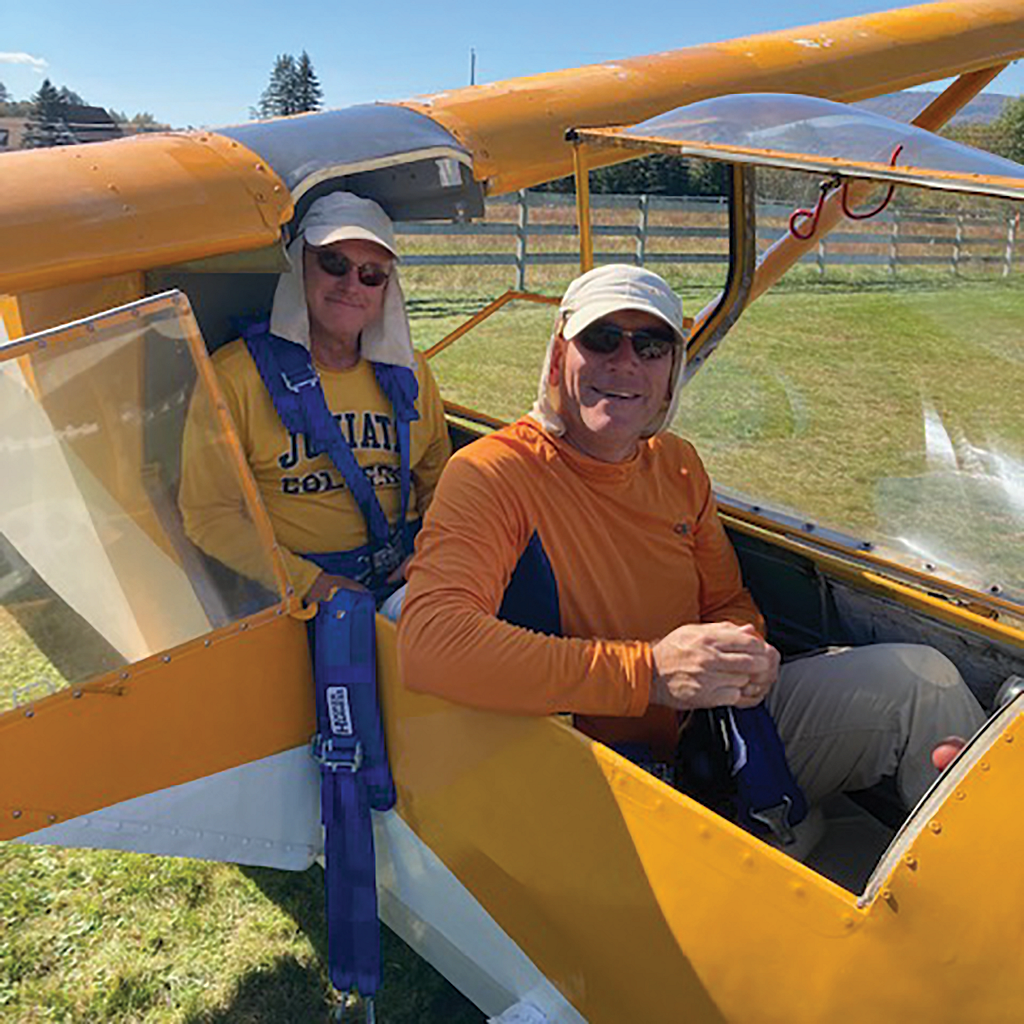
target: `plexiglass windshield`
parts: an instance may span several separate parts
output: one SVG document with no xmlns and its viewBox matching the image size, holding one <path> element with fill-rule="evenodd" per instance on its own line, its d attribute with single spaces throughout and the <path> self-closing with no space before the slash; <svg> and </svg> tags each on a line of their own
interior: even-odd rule
<svg viewBox="0 0 1024 1024">
<path fill-rule="evenodd" d="M 719 97 L 682 107 L 631 127 L 611 130 L 611 134 L 627 140 L 654 139 L 681 147 L 681 152 L 701 155 L 700 146 L 721 147 L 718 158 L 853 174 L 873 168 L 879 176 L 896 176 L 898 180 L 930 182 L 933 187 L 955 187 L 992 194 L 1017 195 L 1024 186 L 1024 166 L 869 111 L 818 98 L 786 94 L 749 94 Z M 987 186 L 986 179 L 1011 179 L 1006 187 Z M 960 185 L 945 176 L 961 174 Z M 608 137 L 608 132 L 596 132 L 595 141 Z M 586 130 L 579 134 L 591 138 Z"/>
<path fill-rule="evenodd" d="M 270 544 L 260 530 L 224 425 L 197 364 L 198 331 L 183 296 L 170 296 L 135 304 L 0 350 L 0 711 L 171 648 L 280 601 Z M 205 469 L 200 478 L 216 482 L 194 494 L 189 507 L 182 507 L 181 484 L 185 459 Z M 220 532 L 231 532 L 233 557 L 225 561 L 210 542 L 199 548 L 194 540 Z"/>
</svg>

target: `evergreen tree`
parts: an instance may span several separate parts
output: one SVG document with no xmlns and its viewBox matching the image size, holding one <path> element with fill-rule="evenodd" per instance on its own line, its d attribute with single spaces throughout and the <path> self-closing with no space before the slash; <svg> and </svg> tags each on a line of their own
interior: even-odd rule
<svg viewBox="0 0 1024 1024">
<path fill-rule="evenodd" d="M 305 50 L 297 61 L 290 53 L 277 56 L 267 87 L 264 91 L 257 106 L 252 112 L 254 116 L 263 118 L 289 115 L 321 109 L 322 89 L 313 69 L 312 62 Z"/>
<path fill-rule="evenodd" d="M 87 102 L 76 92 L 63 85 L 58 91 L 58 95 L 61 101 L 66 105 L 88 106 Z"/>
<path fill-rule="evenodd" d="M 13 98 L 6 87 L 3 82 L 0 82 L 0 103 L 7 104 L 13 102 Z"/>
<path fill-rule="evenodd" d="M 27 119 L 26 131 L 22 144 L 23 148 L 37 148 L 73 144 L 77 141 L 68 126 L 66 118 L 68 102 L 48 79 L 44 79 L 39 90 L 32 98 L 32 107 Z"/>
<path fill-rule="evenodd" d="M 299 112 L 307 112 L 320 110 L 322 106 L 323 91 L 307 52 L 304 49 L 297 63 L 297 71 L 296 92 Z"/>
</svg>

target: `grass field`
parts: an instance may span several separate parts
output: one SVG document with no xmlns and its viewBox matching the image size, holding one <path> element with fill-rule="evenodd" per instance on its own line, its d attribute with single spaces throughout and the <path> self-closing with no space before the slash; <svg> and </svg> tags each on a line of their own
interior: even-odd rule
<svg viewBox="0 0 1024 1024">
<path fill-rule="evenodd" d="M 957 283 L 932 275 L 895 284 L 861 275 L 821 286 L 801 275 L 756 304 L 685 393 L 676 428 L 695 441 L 718 482 L 857 532 L 916 531 L 923 538 L 940 536 L 971 563 L 999 567 L 1007 582 L 1024 587 L 1024 518 L 1012 499 L 1024 489 L 1024 417 L 1018 397 L 1024 392 L 1024 287 L 1012 280 Z M 0 1022 L 183 1022 L 195 1024 L 325 1020 L 337 1003 L 325 979 L 321 878 L 318 868 L 300 875 L 133 855 L 68 851 L 0 844 Z M 530 406 L 553 310 L 519 303 L 437 358 L 435 368 L 445 396 L 511 419 Z M 388 932 L 379 1019 L 388 1022 L 480 1022 L 482 1016 Z M 434 342 L 500 290 L 475 276 L 442 291 L 425 275 L 410 274 L 407 282 L 417 344 Z M 58 674 L 16 619 L 0 608 L 0 694 L 46 674 Z M 711 296 L 711 282 L 675 280 L 691 313 Z M 926 410 L 946 426 L 948 450 L 926 431 Z M 965 517 L 966 504 L 977 489 L 988 499 L 980 520 Z M 995 451 L 1003 461 L 987 461 L 982 454 Z"/>
</svg>

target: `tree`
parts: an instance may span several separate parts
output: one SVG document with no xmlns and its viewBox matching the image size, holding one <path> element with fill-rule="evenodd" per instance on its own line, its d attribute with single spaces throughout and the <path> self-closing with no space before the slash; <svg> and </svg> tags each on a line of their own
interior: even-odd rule
<svg viewBox="0 0 1024 1024">
<path fill-rule="evenodd" d="M 312 62 L 304 50 L 298 61 L 290 54 L 279 55 L 276 59 L 268 85 L 264 91 L 256 108 L 252 110 L 253 116 L 264 118 L 278 116 L 285 116 L 321 109 L 322 89 L 313 69 Z"/>
<path fill-rule="evenodd" d="M 993 150 L 1000 155 L 1020 163 L 1024 163 L 1024 97 L 1019 97 L 1007 102 L 992 126 L 993 132 L 998 140 L 998 149 Z"/>
<path fill-rule="evenodd" d="M 296 90 L 300 112 L 319 111 L 322 107 L 323 90 L 315 73 L 310 57 L 304 49 L 297 63 L 297 73 Z"/>
<path fill-rule="evenodd" d="M 76 92 L 67 88 L 66 86 L 62 86 L 58 91 L 58 95 L 61 101 L 66 105 L 88 106 L 87 102 Z"/>
<path fill-rule="evenodd" d="M 13 98 L 4 84 L 5 83 L 0 82 L 0 103 L 6 104 L 13 102 Z"/>
<path fill-rule="evenodd" d="M 69 103 L 47 78 L 42 83 L 39 90 L 32 98 L 32 106 L 27 119 L 26 131 L 22 144 L 23 148 L 39 148 L 59 145 L 74 144 L 76 140 L 67 123 L 67 110 Z"/>
</svg>

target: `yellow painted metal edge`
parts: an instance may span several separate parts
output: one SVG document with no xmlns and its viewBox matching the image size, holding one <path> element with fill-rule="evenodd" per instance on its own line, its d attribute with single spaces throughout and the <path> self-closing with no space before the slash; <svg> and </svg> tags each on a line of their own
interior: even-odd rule
<svg viewBox="0 0 1024 1024">
<path fill-rule="evenodd" d="M 237 478 L 240 482 L 248 514 L 255 526 L 265 551 L 269 553 L 279 597 L 294 596 L 294 588 L 288 574 L 282 551 L 274 533 L 272 525 L 226 404 L 204 340 L 193 315 L 189 301 L 183 293 L 176 292 L 172 300 L 178 312 L 195 365 L 213 404 L 221 435 L 226 443 L 235 466 Z"/>
<path fill-rule="evenodd" d="M 779 548 L 805 556 L 829 574 L 856 584 L 862 589 L 889 596 L 901 604 L 912 607 L 946 623 L 978 633 L 992 640 L 1024 648 L 1024 631 L 952 603 L 950 598 L 929 593 L 881 574 L 885 568 L 899 575 L 913 575 L 912 571 L 899 564 L 871 557 L 869 553 L 848 552 L 837 544 L 828 545 L 829 550 L 822 550 L 818 540 L 800 540 L 779 532 L 779 528 L 769 520 L 754 522 L 752 517 L 740 517 L 723 503 L 719 509 L 727 525 L 741 533 L 761 539 Z M 943 581 L 922 574 L 919 583 L 933 592 L 952 591 L 953 595 L 980 605 L 984 596 L 976 592 L 948 585 Z M 874 563 L 870 569 L 858 564 L 861 560 Z"/>
<path fill-rule="evenodd" d="M 304 744 L 314 732 L 313 692 L 305 626 L 277 606 L 173 649 L 0 715 L 0 841 L 145 794 L 197 779 Z"/>
</svg>

